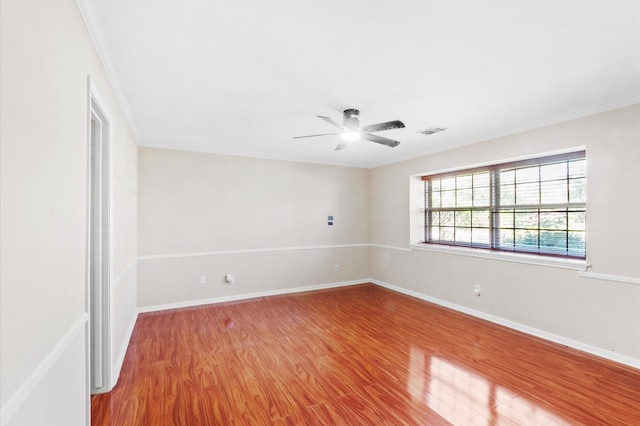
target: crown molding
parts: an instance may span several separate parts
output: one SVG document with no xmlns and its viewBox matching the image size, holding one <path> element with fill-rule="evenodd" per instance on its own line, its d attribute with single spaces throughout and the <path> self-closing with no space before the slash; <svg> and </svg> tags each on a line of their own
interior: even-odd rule
<svg viewBox="0 0 640 426">
<path fill-rule="evenodd" d="M 76 0 L 79 11 L 105 73 L 108 80 L 114 93 L 119 106 L 123 113 L 135 141 L 138 146 L 140 139 L 135 126 L 129 106 L 124 96 L 121 84 L 117 76 L 117 72 L 103 36 L 103 32 L 101 28 L 93 2 L 90 0 Z"/>
</svg>

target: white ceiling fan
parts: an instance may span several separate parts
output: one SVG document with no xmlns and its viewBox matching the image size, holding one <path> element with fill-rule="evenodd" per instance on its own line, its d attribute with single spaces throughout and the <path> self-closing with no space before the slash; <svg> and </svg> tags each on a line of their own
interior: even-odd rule
<svg viewBox="0 0 640 426">
<path fill-rule="evenodd" d="M 343 125 L 337 123 L 329 117 L 318 115 L 317 117 L 337 128 L 341 130 L 337 132 L 293 137 L 295 139 L 333 135 L 339 135 L 341 140 L 334 150 L 340 150 L 345 148 L 350 141 L 362 139 L 384 145 L 392 148 L 397 146 L 401 143 L 395 140 L 373 134 L 375 132 L 406 127 L 401 121 L 397 120 L 362 126 L 360 126 L 359 117 L 360 112 L 356 109 L 347 109 L 343 111 Z"/>
</svg>

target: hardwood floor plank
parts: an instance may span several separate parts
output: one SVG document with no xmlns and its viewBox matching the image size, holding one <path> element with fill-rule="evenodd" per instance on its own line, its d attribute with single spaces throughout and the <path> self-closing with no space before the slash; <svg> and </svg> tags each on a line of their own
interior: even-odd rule
<svg viewBox="0 0 640 426">
<path fill-rule="evenodd" d="M 357 286 L 167 311 L 139 315 L 118 383 L 111 393 L 92 396 L 92 425 L 325 425 L 330 424 L 449 425 L 640 425 L 640 371 L 372 285 Z"/>
</svg>

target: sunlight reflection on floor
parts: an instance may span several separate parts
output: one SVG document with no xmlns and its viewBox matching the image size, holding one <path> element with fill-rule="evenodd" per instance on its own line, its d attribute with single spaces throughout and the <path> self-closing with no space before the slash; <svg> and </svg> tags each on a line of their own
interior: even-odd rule
<svg viewBox="0 0 640 426">
<path fill-rule="evenodd" d="M 411 348 L 407 389 L 413 398 L 425 404 L 451 423 L 456 424 L 514 424 L 565 425 L 569 424 L 557 416 L 502 386 L 491 383 L 482 377 L 458 366 L 434 356 L 427 356 L 421 349 Z"/>
</svg>

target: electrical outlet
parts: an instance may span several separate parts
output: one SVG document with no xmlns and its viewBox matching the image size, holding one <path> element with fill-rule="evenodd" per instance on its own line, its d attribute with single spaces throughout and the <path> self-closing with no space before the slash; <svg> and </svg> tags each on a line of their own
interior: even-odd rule
<svg viewBox="0 0 640 426">
<path fill-rule="evenodd" d="M 334 268 L 334 272 L 335 270 L 336 272 L 340 270 L 340 266 L 339 264 L 335 264 Z"/>
<path fill-rule="evenodd" d="M 229 285 L 233 284 L 234 280 L 234 278 L 233 274 L 226 274 L 225 277 L 225 283 Z"/>
<path fill-rule="evenodd" d="M 480 296 L 481 292 L 480 285 L 478 284 L 476 284 L 474 288 L 474 292 L 475 296 Z"/>
<path fill-rule="evenodd" d="M 201 275 L 200 278 L 200 283 L 202 284 L 206 284 L 206 277 L 205 275 Z"/>
</svg>

